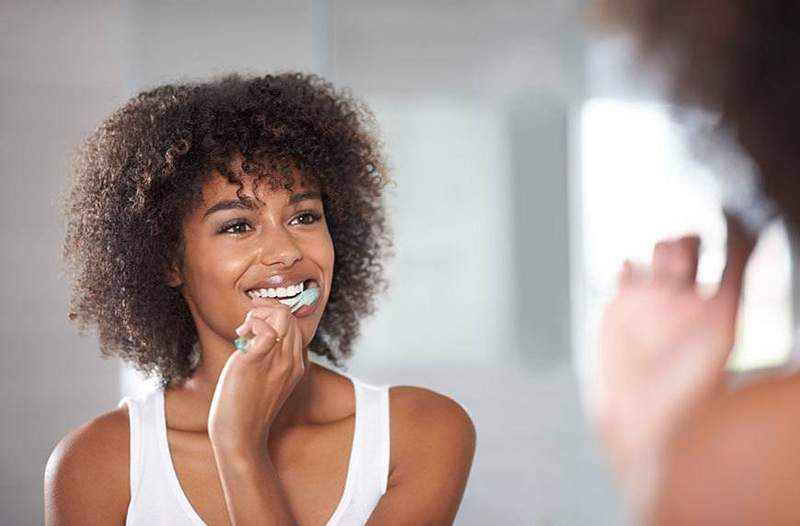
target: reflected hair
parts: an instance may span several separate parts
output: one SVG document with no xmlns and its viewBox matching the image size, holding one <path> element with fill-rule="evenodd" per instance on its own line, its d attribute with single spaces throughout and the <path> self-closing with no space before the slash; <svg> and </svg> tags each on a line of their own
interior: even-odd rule
<svg viewBox="0 0 800 526">
<path fill-rule="evenodd" d="M 800 77 L 797 59 L 800 54 L 800 2 L 790 0 L 599 0 L 599 12 L 605 21 L 626 28 L 633 34 L 641 52 L 651 63 L 666 70 L 670 98 L 681 106 L 711 112 L 718 116 L 715 126 L 721 135 L 732 138 L 756 165 L 758 185 L 764 196 L 775 204 L 786 221 L 796 231 L 800 226 Z"/>
</svg>

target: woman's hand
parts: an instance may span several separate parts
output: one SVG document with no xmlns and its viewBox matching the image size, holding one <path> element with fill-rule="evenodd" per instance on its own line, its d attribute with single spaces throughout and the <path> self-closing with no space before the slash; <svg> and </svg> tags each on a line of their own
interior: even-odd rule
<svg viewBox="0 0 800 526">
<path fill-rule="evenodd" d="M 736 220 L 726 215 L 728 230 L 727 262 L 718 291 L 707 299 L 699 294 L 696 278 L 698 261 L 699 239 L 693 236 L 659 243 L 655 246 L 651 270 L 635 269 L 626 261 L 621 276 L 618 294 L 607 308 L 601 325 L 597 415 L 601 433 L 626 491 L 636 507 L 653 490 L 659 473 L 659 464 L 670 437 L 688 417 L 724 387 L 726 363 L 735 339 L 736 320 L 745 266 L 755 242 Z"/>
<path fill-rule="evenodd" d="M 244 322 L 237 330 L 237 334 L 251 337 L 246 352 L 235 351 L 226 362 L 216 386 L 210 409 L 208 422 L 209 436 L 215 449 L 246 454 L 264 454 L 271 424 L 282 406 L 304 374 L 303 345 L 302 336 L 295 317 L 291 315 L 288 307 L 265 300 L 249 311 Z"/>
</svg>

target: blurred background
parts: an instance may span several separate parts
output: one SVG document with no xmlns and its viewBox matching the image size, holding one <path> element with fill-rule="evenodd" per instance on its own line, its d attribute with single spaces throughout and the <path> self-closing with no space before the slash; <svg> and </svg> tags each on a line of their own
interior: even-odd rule
<svg viewBox="0 0 800 526">
<path fill-rule="evenodd" d="M 0 5 L 0 155 L 3 161 L 2 220 L 2 332 L 6 345 L 0 375 L 0 525 L 31 525 L 43 522 L 42 479 L 48 455 L 63 434 L 115 406 L 121 396 L 147 389 L 147 383 L 114 360 L 101 359 L 92 335 L 81 337 L 67 321 L 69 290 L 61 264 L 62 206 L 75 148 L 106 115 L 140 90 L 174 80 L 198 79 L 233 71 L 258 74 L 284 70 L 314 71 L 357 94 L 373 109 L 382 132 L 395 183 L 387 198 L 397 246 L 390 267 L 391 287 L 376 316 L 365 323 L 363 337 L 347 371 L 373 383 L 425 385 L 456 398 L 471 412 L 478 431 L 478 450 L 457 524 L 610 525 L 626 523 L 620 500 L 582 409 L 587 375 L 592 366 L 593 336 L 603 303 L 613 294 L 615 274 L 625 256 L 646 261 L 652 244 L 661 237 L 697 230 L 705 239 L 699 279 L 713 284 L 723 263 L 724 230 L 718 202 L 723 192 L 709 175 L 713 170 L 748 171 L 736 158 L 709 165 L 697 162 L 695 138 L 658 99 L 658 81 L 632 68 L 629 42 L 587 32 L 586 0 L 404 1 L 367 0 L 201 1 L 3 1 Z M 795 270 L 782 227 L 774 225 L 759 248 L 747 285 L 742 332 L 730 367 L 745 371 L 778 366 L 790 359 L 795 300 L 789 292 Z"/>
</svg>

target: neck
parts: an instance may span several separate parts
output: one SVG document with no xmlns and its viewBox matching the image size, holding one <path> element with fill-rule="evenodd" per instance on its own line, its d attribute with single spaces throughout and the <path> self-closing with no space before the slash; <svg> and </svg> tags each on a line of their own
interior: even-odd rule
<svg viewBox="0 0 800 526">
<path fill-rule="evenodd" d="M 207 416 L 216 387 L 225 364 L 232 353 L 237 352 L 232 343 L 218 338 L 201 338 L 200 347 L 200 361 L 192 376 L 178 388 L 192 398 L 195 403 L 201 404 L 204 409 L 202 413 Z M 303 353 L 304 366 L 304 374 L 286 400 L 272 424 L 270 432 L 277 434 L 283 429 L 310 421 L 311 400 L 313 380 L 317 373 L 316 367 L 308 361 L 308 350 Z"/>
</svg>

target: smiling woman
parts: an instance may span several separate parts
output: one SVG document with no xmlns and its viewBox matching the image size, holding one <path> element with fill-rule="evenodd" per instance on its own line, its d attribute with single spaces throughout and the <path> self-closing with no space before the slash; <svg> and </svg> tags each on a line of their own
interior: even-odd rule
<svg viewBox="0 0 800 526">
<path fill-rule="evenodd" d="M 77 273 L 72 316 L 83 325 L 96 325 L 104 353 L 122 356 L 139 368 L 168 380 L 179 380 L 190 374 L 193 348 L 198 339 L 193 320 L 179 288 L 164 288 L 163 277 L 167 268 L 180 258 L 183 220 L 200 206 L 204 185 L 221 179 L 235 185 L 228 198 L 243 198 L 244 182 L 273 189 L 288 189 L 301 180 L 322 190 L 328 228 L 338 253 L 329 304 L 311 351 L 335 360 L 347 356 L 358 333 L 358 320 L 372 309 L 374 295 L 382 288 L 382 259 L 389 242 L 381 195 L 387 181 L 368 110 L 356 101 L 339 93 L 319 78 L 292 75 L 247 79 L 232 75 L 212 83 L 168 85 L 138 95 L 110 117 L 83 146 L 70 203 L 65 255 Z"/>
<path fill-rule="evenodd" d="M 431 391 L 409 387 L 375 387 L 309 361 L 309 351 L 338 363 L 350 354 L 362 318 L 373 310 L 373 297 L 384 288 L 382 260 L 390 243 L 381 194 L 387 181 L 369 110 L 320 79 L 296 73 L 256 78 L 229 76 L 212 82 L 163 86 L 135 97 L 103 123 L 83 148 L 69 205 L 65 255 L 75 271 L 72 317 L 83 327 L 97 329 L 103 354 L 119 356 L 162 381 L 158 388 L 138 398 L 125 398 L 118 407 L 65 436 L 50 456 L 45 477 L 47 524 L 409 524 L 453 522 L 463 493 L 475 447 L 474 426 L 460 405 Z"/>
</svg>

